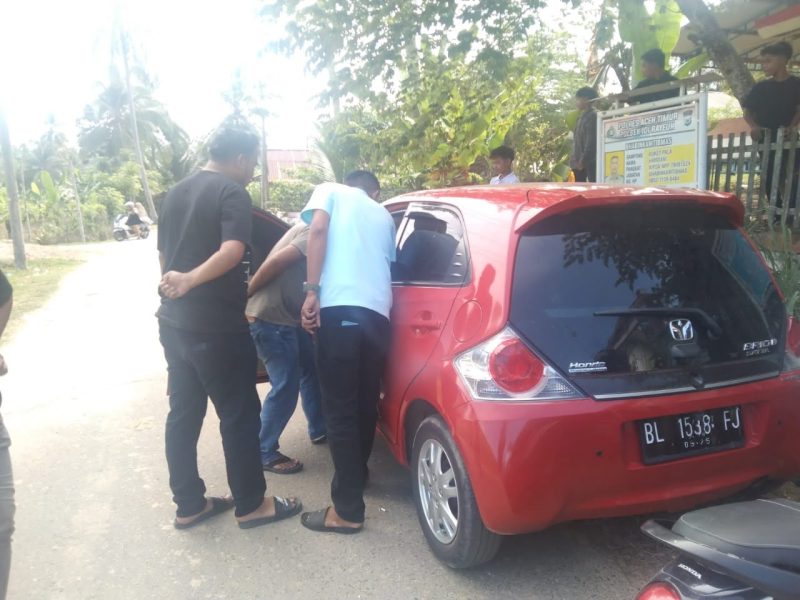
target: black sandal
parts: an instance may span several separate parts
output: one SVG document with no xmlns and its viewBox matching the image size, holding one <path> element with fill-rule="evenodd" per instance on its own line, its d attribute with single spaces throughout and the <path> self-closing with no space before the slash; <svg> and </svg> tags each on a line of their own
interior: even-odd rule
<svg viewBox="0 0 800 600">
<path fill-rule="evenodd" d="M 362 531 L 363 525 L 358 528 L 338 526 L 327 526 L 325 523 L 329 507 L 317 511 L 304 513 L 301 517 L 301 522 L 303 526 L 313 531 L 318 532 L 338 533 L 348 535 L 356 534 Z"/>
<path fill-rule="evenodd" d="M 211 497 L 212 506 L 211 510 L 199 514 L 196 518 L 189 522 L 183 523 L 178 522 L 176 518 L 174 522 L 174 528 L 178 530 L 184 530 L 189 529 L 213 517 L 228 511 L 234 507 L 234 500 L 227 498 Z"/>
<path fill-rule="evenodd" d="M 286 456 L 281 453 L 277 453 L 273 459 L 263 464 L 263 470 L 277 474 L 293 474 L 303 470 L 303 465 L 301 462 Z M 283 469 L 278 469 L 275 467 L 292 462 L 297 463 L 291 467 Z"/>
<path fill-rule="evenodd" d="M 258 518 L 238 523 L 239 529 L 250 529 L 287 519 L 299 513 L 302 509 L 302 503 L 296 499 L 288 499 L 274 495 L 275 515 Z"/>
</svg>

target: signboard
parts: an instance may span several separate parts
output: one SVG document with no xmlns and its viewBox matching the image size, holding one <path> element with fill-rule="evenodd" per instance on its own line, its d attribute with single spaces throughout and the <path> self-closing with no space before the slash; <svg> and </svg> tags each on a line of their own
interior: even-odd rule
<svg viewBox="0 0 800 600">
<path fill-rule="evenodd" d="M 598 113 L 598 129 L 597 182 L 609 184 L 663 187 L 704 188 L 706 179 L 707 113 L 707 94 L 704 92 Z"/>
</svg>

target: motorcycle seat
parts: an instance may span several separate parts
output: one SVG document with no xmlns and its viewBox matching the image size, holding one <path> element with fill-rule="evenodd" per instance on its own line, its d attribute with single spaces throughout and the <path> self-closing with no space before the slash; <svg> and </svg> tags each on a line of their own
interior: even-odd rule
<svg viewBox="0 0 800 600">
<path fill-rule="evenodd" d="M 673 526 L 673 532 L 689 540 L 755 563 L 800 573 L 800 503 L 783 499 L 761 499 L 754 501 L 735 503 L 702 509 L 684 514 Z"/>
</svg>

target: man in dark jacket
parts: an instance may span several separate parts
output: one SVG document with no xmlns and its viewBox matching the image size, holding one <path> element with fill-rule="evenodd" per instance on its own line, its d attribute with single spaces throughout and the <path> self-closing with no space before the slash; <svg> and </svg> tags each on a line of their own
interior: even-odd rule
<svg viewBox="0 0 800 600">
<path fill-rule="evenodd" d="M 578 89 L 575 95 L 577 108 L 582 111 L 575 128 L 573 144 L 573 151 L 570 157 L 570 166 L 574 172 L 576 182 L 596 182 L 596 176 L 597 114 L 592 105 L 592 101 L 598 97 L 597 91 L 589 86 Z"/>
<path fill-rule="evenodd" d="M 645 78 L 638 83 L 635 90 L 640 90 L 644 88 L 679 80 L 666 71 L 666 55 L 659 49 L 652 49 L 643 54 L 641 58 L 642 62 L 642 72 Z M 632 102 L 641 104 L 678 97 L 680 94 L 680 88 L 673 89 L 642 95 L 633 99 Z"/>
</svg>

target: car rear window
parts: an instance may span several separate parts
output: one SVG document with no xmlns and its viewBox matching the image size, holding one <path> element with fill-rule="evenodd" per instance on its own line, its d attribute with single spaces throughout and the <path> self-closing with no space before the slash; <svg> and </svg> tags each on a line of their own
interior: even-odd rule
<svg viewBox="0 0 800 600">
<path fill-rule="evenodd" d="M 586 208 L 538 222 L 521 236 L 516 257 L 511 304 L 511 323 L 539 353 L 589 394 L 604 399 L 708 389 L 777 375 L 781 366 L 786 318 L 784 306 L 762 261 L 742 233 L 722 216 L 697 207 L 677 203 L 668 205 Z"/>
</svg>

